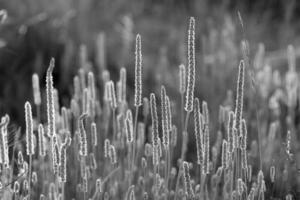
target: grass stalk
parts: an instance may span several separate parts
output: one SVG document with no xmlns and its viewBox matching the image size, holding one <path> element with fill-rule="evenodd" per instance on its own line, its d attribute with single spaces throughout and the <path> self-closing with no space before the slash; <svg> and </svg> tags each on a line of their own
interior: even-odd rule
<svg viewBox="0 0 300 200">
<path fill-rule="evenodd" d="M 169 146 L 166 148 L 165 149 L 166 162 L 165 169 L 165 186 L 167 190 L 168 188 L 169 179 L 170 165 L 171 165 L 170 160 L 170 151 Z"/>
<path fill-rule="evenodd" d="M 138 118 L 139 106 L 136 106 L 135 112 L 134 127 L 133 137 L 132 148 L 132 158 L 131 163 L 132 161 L 131 166 L 131 179 L 130 184 L 132 181 L 132 180 L 134 177 L 133 172 L 134 174 L 135 160 L 135 156 L 136 156 L 135 154 L 137 142 L 136 143 L 137 135 L 137 124 Z"/>
<path fill-rule="evenodd" d="M 187 112 L 185 120 L 184 129 L 182 133 L 183 133 L 183 139 L 181 151 L 181 161 L 185 160 L 185 156 L 187 148 L 188 140 L 188 134 L 187 130 L 189 118 L 190 112 Z"/>
<path fill-rule="evenodd" d="M 28 191 L 29 189 L 28 198 L 30 200 L 31 198 L 31 173 L 32 169 L 31 171 L 32 165 L 32 156 L 30 153 L 29 158 L 29 167 L 28 171 L 29 169 L 28 176 Z"/>
</svg>

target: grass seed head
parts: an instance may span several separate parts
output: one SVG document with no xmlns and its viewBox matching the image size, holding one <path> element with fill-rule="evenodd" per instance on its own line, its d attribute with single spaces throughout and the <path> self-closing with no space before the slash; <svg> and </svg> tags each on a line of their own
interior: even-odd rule
<svg viewBox="0 0 300 200">
<path fill-rule="evenodd" d="M 113 163 L 113 165 L 117 163 L 117 156 L 115 148 L 115 146 L 111 145 L 110 146 L 109 151 L 109 155 L 111 163 L 112 165 Z"/>
<path fill-rule="evenodd" d="M 32 111 L 31 106 L 29 102 L 26 102 L 25 105 L 25 112 L 26 130 L 26 151 L 27 155 L 32 155 L 34 154 L 34 150 L 33 133 L 33 124 Z"/>
<path fill-rule="evenodd" d="M 237 135 L 240 136 L 241 132 L 241 126 L 243 107 L 244 89 L 244 79 L 245 69 L 245 65 L 243 60 L 241 60 L 239 66 L 238 78 L 237 83 L 237 90 L 236 99 L 235 116 L 235 127 L 237 131 Z"/>
<path fill-rule="evenodd" d="M 133 126 L 133 122 L 132 113 L 130 109 L 128 111 L 127 109 L 126 116 L 125 123 L 126 121 L 125 130 L 127 141 L 127 143 L 132 143 L 134 139 Z"/>
<path fill-rule="evenodd" d="M 197 153 L 197 163 L 198 165 L 202 165 L 203 163 L 203 146 L 202 125 L 200 117 L 201 115 L 200 110 L 200 106 L 199 99 L 197 98 L 195 98 L 194 107 L 194 123 L 196 143 Z"/>
<path fill-rule="evenodd" d="M 93 122 L 91 125 L 91 138 L 92 144 L 95 148 L 96 147 L 98 143 L 97 132 L 97 128 L 96 123 Z"/>
<path fill-rule="evenodd" d="M 141 36 L 138 34 L 137 33 L 136 39 L 135 56 L 135 91 L 134 106 L 137 107 L 141 106 L 142 104 L 142 60 L 141 43 Z"/>
<path fill-rule="evenodd" d="M 179 66 L 179 91 L 182 96 L 185 93 L 186 89 L 186 69 L 184 65 L 182 64 L 180 65 Z"/>
<path fill-rule="evenodd" d="M 190 175 L 189 170 L 189 165 L 185 160 L 183 163 L 183 173 L 184 183 L 185 189 L 185 193 L 188 198 L 192 198 L 193 200 L 194 196 L 194 192 L 192 187 Z"/>
<path fill-rule="evenodd" d="M 120 71 L 120 81 L 121 85 L 120 83 L 121 87 L 120 90 L 121 92 L 120 99 L 122 102 L 126 102 L 126 95 L 127 79 L 127 75 L 126 68 L 122 67 Z"/>
<path fill-rule="evenodd" d="M 163 140 L 163 144 L 165 148 L 167 148 L 169 144 L 169 131 L 168 116 L 167 112 L 166 95 L 166 91 L 164 86 L 162 86 L 161 89 L 161 112 L 162 124 Z"/>
<path fill-rule="evenodd" d="M 34 73 L 36 74 L 33 74 L 32 79 L 33 95 L 34 99 L 34 104 L 38 106 L 41 105 L 41 95 L 40 90 L 39 79 L 38 74 Z"/>
<path fill-rule="evenodd" d="M 47 71 L 46 78 L 46 88 L 47 106 L 47 118 L 48 130 L 47 134 L 51 137 L 54 135 L 55 135 L 56 128 L 55 127 L 55 108 L 54 97 L 53 78 L 53 74 L 52 76 L 54 65 L 54 58 L 52 58 L 50 62 L 49 67 Z"/>
<path fill-rule="evenodd" d="M 270 169 L 270 179 L 273 184 L 275 181 L 275 166 L 271 166 Z"/>
<path fill-rule="evenodd" d="M 109 147 L 110 149 L 110 140 L 109 139 L 105 139 L 104 146 L 104 157 L 107 158 L 109 157 L 109 151 L 110 153 Z"/>
<path fill-rule="evenodd" d="M 195 21 L 194 17 L 191 17 L 190 19 L 188 33 L 188 65 L 187 70 L 188 68 L 187 75 L 187 83 L 186 98 L 185 109 L 187 112 L 191 112 L 193 109 L 194 94 L 195 80 Z"/>
<path fill-rule="evenodd" d="M 152 122 L 152 138 L 153 146 L 157 146 L 158 144 L 158 119 L 157 110 L 155 94 L 153 93 L 151 93 L 150 98 L 150 106 Z"/>
</svg>

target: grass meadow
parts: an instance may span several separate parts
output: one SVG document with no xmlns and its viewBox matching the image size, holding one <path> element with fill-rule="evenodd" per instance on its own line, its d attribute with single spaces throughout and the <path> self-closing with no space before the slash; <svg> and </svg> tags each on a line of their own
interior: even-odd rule
<svg viewBox="0 0 300 200">
<path fill-rule="evenodd" d="M 1 112 L 0 133 L 0 197 L 4 200 L 103 200 L 115 199 L 134 200 L 270 200 L 275 199 L 295 200 L 300 198 L 300 165 L 299 142 L 300 82 L 297 68 L 298 46 L 291 43 L 280 50 L 267 51 L 264 42 L 253 47 L 247 35 L 247 23 L 238 11 L 235 22 L 229 15 L 225 15 L 223 26 L 219 29 L 210 28 L 206 35 L 200 35 L 198 27 L 202 20 L 186 15 L 185 26 L 179 27 L 178 33 L 169 35 L 168 44 L 158 48 L 158 57 L 146 55 L 158 42 L 145 33 L 133 33 L 133 19 L 129 16 L 122 17 L 122 26 L 117 28 L 120 32 L 121 47 L 112 41 L 116 35 L 108 35 L 103 32 L 94 35 L 89 44 L 80 44 L 78 50 L 66 38 L 56 38 L 65 42 L 64 54 L 36 56 L 35 70 L 25 74 L 29 76 L 18 82 L 18 89 L 28 100 L 19 102 L 19 96 L 11 103 L 22 107 L 22 119 L 15 120 L 13 115 Z M 41 13 L 18 29 L 19 34 L 30 30 L 28 24 L 40 23 L 48 18 Z M 54 21 L 58 27 L 75 16 L 71 9 L 61 20 Z M 2 20 L 0 26 L 7 27 L 10 22 L 5 10 L 1 10 L 0 15 Z M 112 61 L 107 52 L 116 49 L 117 61 Z M 80 34 L 73 37 L 86 37 L 84 29 Z M 43 64 L 43 58 L 47 64 L 46 68 L 36 67 Z M 79 20 L 78 25 L 70 29 L 78 29 L 83 22 Z M 174 57 L 175 63 L 169 63 L 169 57 Z M 78 66 L 75 70 L 70 67 L 73 63 Z M 92 43 L 95 47 L 92 52 L 89 47 Z M 7 104 L 11 100 L 2 101 Z"/>
</svg>

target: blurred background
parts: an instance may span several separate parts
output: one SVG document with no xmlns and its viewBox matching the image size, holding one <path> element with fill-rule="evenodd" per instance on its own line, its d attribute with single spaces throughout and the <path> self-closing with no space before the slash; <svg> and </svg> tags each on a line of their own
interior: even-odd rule
<svg viewBox="0 0 300 200">
<path fill-rule="evenodd" d="M 94 71 L 97 77 L 97 85 L 101 96 L 104 82 L 100 82 L 103 70 L 108 70 L 113 81 L 119 80 L 119 68 L 127 67 L 128 99 L 132 104 L 134 77 L 134 45 L 136 33 L 140 33 L 142 37 L 143 69 L 143 95 L 148 97 L 151 92 L 159 93 L 162 83 L 166 86 L 167 92 L 172 100 L 174 116 L 178 116 L 180 105 L 178 66 L 186 63 L 187 28 L 189 17 L 194 15 L 196 23 L 196 96 L 208 102 L 212 124 L 217 124 L 220 104 L 233 109 L 238 66 L 242 56 L 240 45 L 243 38 L 248 39 L 249 47 L 250 65 L 246 75 L 244 116 L 247 121 L 251 151 L 257 151 L 257 133 L 260 132 L 263 148 L 263 162 L 267 164 L 264 170 L 280 160 L 283 171 L 290 171 L 288 182 L 280 182 L 279 188 L 285 183 L 284 191 L 300 192 L 300 179 L 298 174 L 300 162 L 298 135 L 300 116 L 298 77 L 296 61 L 300 53 L 300 2 L 296 0 L 181 0 L 34 0 L 0 0 L 0 9 L 4 9 L 7 14 L 0 13 L 0 114 L 8 113 L 13 123 L 24 127 L 24 103 L 28 100 L 33 102 L 32 85 L 31 79 L 34 72 L 40 76 L 41 89 L 45 89 L 45 74 L 51 57 L 55 57 L 54 83 L 59 93 L 60 105 L 69 107 L 69 101 L 73 92 L 72 85 L 74 76 L 80 67 Z M 281 158 L 285 151 L 281 148 L 285 143 L 287 129 L 292 129 L 292 148 L 295 155 L 292 160 L 297 164 L 287 166 Z M 288 80 L 296 80 L 296 94 L 291 103 L 288 92 L 295 88 Z M 213 126 L 212 131 L 213 137 L 217 136 L 218 126 Z M 242 28 L 238 15 L 239 11 L 243 21 Z M 193 153 L 188 155 L 189 159 L 196 159 Z M 251 78 L 256 86 L 255 90 L 251 85 Z M 287 60 L 290 51 L 290 64 Z M 179 117 L 175 117 L 174 121 L 179 121 Z M 294 46 L 287 51 L 290 44 Z M 193 146 L 188 151 L 194 151 Z M 295 66 L 294 72 L 291 66 Z"/>
<path fill-rule="evenodd" d="M 271 59 L 274 67 L 286 66 L 285 51 L 288 44 L 293 44 L 296 49 L 299 42 L 298 35 L 300 27 L 299 21 L 300 5 L 296 0 L 247 0 L 243 1 L 225 0 L 131 0 L 127 1 L 123 0 L 54 0 L 50 2 L 46 0 L 1 0 L 0 8 L 7 10 L 7 17 L 0 26 L 0 112 L 9 114 L 12 120 L 19 124 L 24 123 L 23 108 L 25 100 L 32 100 L 31 75 L 36 72 L 41 78 L 41 87 L 44 88 L 44 78 L 47 66 L 51 57 L 56 58 L 55 77 L 55 85 L 61 96 L 60 100 L 62 104 L 67 104 L 71 91 L 71 82 L 80 65 L 80 55 L 86 56 L 91 68 L 100 74 L 102 69 L 109 69 L 113 80 L 119 77 L 118 69 L 124 65 L 128 70 L 129 82 L 131 88 L 133 83 L 134 49 L 134 38 L 137 33 L 141 34 L 143 47 L 145 95 L 154 90 L 163 83 L 176 99 L 178 64 L 185 63 L 188 19 L 191 15 L 196 18 L 197 96 L 210 102 L 211 107 L 217 107 L 226 96 L 227 90 L 234 89 L 234 85 L 238 63 L 241 56 L 239 47 L 243 31 L 249 42 L 251 59 L 258 49 L 259 43 L 263 43 L 266 57 Z M 237 11 L 240 11 L 244 24 L 244 31 L 239 25 Z"/>
</svg>

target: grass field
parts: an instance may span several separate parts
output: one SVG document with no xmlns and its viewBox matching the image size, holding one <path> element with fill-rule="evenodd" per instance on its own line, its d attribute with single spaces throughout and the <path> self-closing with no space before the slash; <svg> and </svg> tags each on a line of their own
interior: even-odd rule
<svg viewBox="0 0 300 200">
<path fill-rule="evenodd" d="M 131 8 L 129 4 L 123 7 L 121 0 L 114 4 L 90 1 L 73 3 L 58 0 L 60 8 L 48 6 L 46 2 L 37 5 L 25 3 L 36 16 L 24 21 L 15 21 L 17 15 L 26 11 L 19 5 L 20 11 L 11 12 L 14 3 L 4 3 L 8 12 L 1 10 L 0 39 L 0 57 L 3 61 L 0 69 L 2 73 L 0 81 L 3 89 L 0 93 L 1 112 L 0 133 L 0 197 L 5 200 L 45 199 L 54 200 L 82 199 L 86 200 L 107 199 L 154 199 L 246 200 L 281 199 L 293 200 L 300 198 L 300 171 L 299 136 L 300 86 L 297 59 L 299 55 L 295 28 L 290 33 L 280 32 L 268 37 L 268 27 L 254 31 L 255 23 L 248 13 L 238 12 L 233 16 L 223 11 L 212 11 L 211 20 L 203 10 L 194 18 L 178 11 L 168 17 L 163 7 L 154 3 L 152 9 L 148 9 L 147 3 L 142 1 L 134 6 L 135 13 L 122 15 Z M 92 6 L 110 10 L 99 21 L 107 31 L 97 31 L 96 21 L 87 20 L 95 14 Z M 277 26 L 290 28 L 288 13 L 293 9 L 286 5 L 285 22 Z M 119 13 L 119 23 L 109 25 L 113 13 Z M 265 35 L 265 43 L 258 40 L 256 35 Z M 17 30 L 19 37 L 11 36 L 11 30 Z M 208 8 L 216 8 L 211 4 L 202 4 Z M 47 8 L 45 12 L 39 12 L 40 7 Z M 142 9 L 144 17 L 138 17 Z M 202 24 L 201 16 L 207 19 Z M 283 37 L 274 44 L 277 37 Z M 166 17 L 160 22 L 161 16 Z"/>
</svg>

